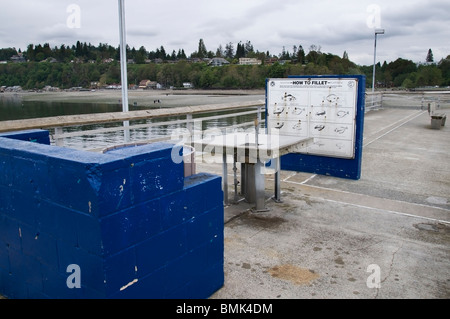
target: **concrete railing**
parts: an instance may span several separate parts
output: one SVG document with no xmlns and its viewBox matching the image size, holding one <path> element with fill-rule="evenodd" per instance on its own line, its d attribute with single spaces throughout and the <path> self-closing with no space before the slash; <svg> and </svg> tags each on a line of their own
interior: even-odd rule
<svg viewBox="0 0 450 319">
<path fill-rule="evenodd" d="M 190 129 L 199 122 L 214 121 L 230 118 L 254 115 L 254 118 L 261 118 L 264 108 L 264 101 L 258 100 L 249 102 L 205 105 L 135 111 L 87 114 L 16 120 L 0 122 L 0 132 L 5 132 L 34 129 L 46 129 L 50 131 L 52 144 L 60 146 L 74 146 L 66 141 L 71 138 L 95 136 L 95 137 L 104 136 L 100 143 L 95 143 L 88 142 L 83 145 L 78 141 L 75 148 L 89 149 L 94 151 L 108 146 L 130 142 L 153 142 L 170 139 L 170 134 L 163 136 L 152 134 L 151 128 L 168 126 L 177 127 L 183 127 Z M 251 121 L 233 125 L 234 128 L 249 126 L 254 123 L 253 118 Z M 211 116 L 204 116 L 209 113 L 216 113 Z M 138 133 L 131 136 L 133 132 Z"/>
<path fill-rule="evenodd" d="M 379 91 L 374 93 L 368 92 L 366 95 L 366 111 L 381 108 L 408 108 L 426 110 L 429 103 L 436 103 L 437 108 L 450 108 L 450 91 Z"/>
</svg>

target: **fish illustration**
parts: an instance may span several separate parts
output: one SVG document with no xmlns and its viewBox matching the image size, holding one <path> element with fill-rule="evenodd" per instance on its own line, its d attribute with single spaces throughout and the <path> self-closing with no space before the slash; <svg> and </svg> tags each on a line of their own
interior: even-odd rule
<svg viewBox="0 0 450 319">
<path fill-rule="evenodd" d="M 275 102 L 273 114 L 277 114 L 276 115 L 280 114 L 284 111 L 284 107 L 278 107 L 278 106 Z"/>
<path fill-rule="evenodd" d="M 319 131 L 322 131 L 325 127 L 325 125 L 318 125 L 313 128 Z"/>
<path fill-rule="evenodd" d="M 300 130 L 298 131 L 302 130 L 301 121 L 299 121 L 299 122 L 295 124 L 292 128 L 295 130 Z"/>
<path fill-rule="evenodd" d="M 299 108 L 295 107 L 293 111 L 294 116 L 295 115 L 299 115 L 303 113 L 304 110 L 305 112 L 305 109 L 303 108 Z"/>
<path fill-rule="evenodd" d="M 321 116 L 326 114 L 326 111 L 321 111 L 323 112 L 317 112 L 316 114 L 317 116 Z"/>
<path fill-rule="evenodd" d="M 281 129 L 284 125 L 284 123 L 279 124 L 281 123 L 277 123 L 277 126 L 274 127 L 277 129 Z"/>
<path fill-rule="evenodd" d="M 291 94 L 289 94 L 285 93 L 283 100 L 286 101 L 295 101 L 296 99 L 296 97 Z"/>
<path fill-rule="evenodd" d="M 342 118 L 343 118 L 348 115 L 349 115 L 349 111 L 345 112 L 347 111 L 341 111 L 337 112 L 337 117 Z"/>
<path fill-rule="evenodd" d="M 334 131 L 339 134 L 343 134 L 348 128 L 349 127 L 339 127 L 341 128 L 336 128 Z"/>
<path fill-rule="evenodd" d="M 328 95 L 325 99 L 330 103 L 337 103 L 339 99 L 339 96 L 338 96 L 334 94 L 332 94 Z"/>
<path fill-rule="evenodd" d="M 325 146 L 325 144 L 324 143 L 316 142 L 313 144 L 319 147 Z"/>
</svg>

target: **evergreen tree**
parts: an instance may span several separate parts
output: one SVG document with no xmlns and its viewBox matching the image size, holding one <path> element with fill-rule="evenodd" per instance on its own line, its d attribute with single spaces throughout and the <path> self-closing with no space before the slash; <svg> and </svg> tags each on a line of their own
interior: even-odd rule
<svg viewBox="0 0 450 319">
<path fill-rule="evenodd" d="M 234 47 L 232 43 L 230 41 L 225 47 L 225 57 L 231 59 L 234 57 Z"/>
<path fill-rule="evenodd" d="M 207 57 L 208 53 L 205 45 L 203 39 L 200 39 L 199 42 L 197 54 L 198 59 L 199 58 L 203 58 Z"/>
<path fill-rule="evenodd" d="M 224 51 L 222 45 L 219 45 L 219 46 L 216 51 L 216 57 L 224 57 L 225 53 L 224 55 Z"/>
<path fill-rule="evenodd" d="M 433 53 L 432 52 L 431 47 L 428 51 L 426 58 L 426 62 L 429 63 L 433 63 L 434 61 Z"/>
<path fill-rule="evenodd" d="M 347 51 L 344 51 L 343 55 L 343 59 L 345 60 L 349 60 L 348 54 Z"/>
<path fill-rule="evenodd" d="M 302 65 L 305 63 L 305 52 L 302 46 L 301 45 L 298 47 L 297 56 L 297 62 Z"/>
<path fill-rule="evenodd" d="M 245 47 L 240 41 L 237 46 L 235 57 L 235 58 L 239 59 L 240 58 L 245 57 Z"/>
<path fill-rule="evenodd" d="M 246 57 L 250 54 L 254 52 L 254 49 L 252 43 L 251 45 L 251 41 L 247 41 L 245 45 L 245 55 Z"/>
</svg>

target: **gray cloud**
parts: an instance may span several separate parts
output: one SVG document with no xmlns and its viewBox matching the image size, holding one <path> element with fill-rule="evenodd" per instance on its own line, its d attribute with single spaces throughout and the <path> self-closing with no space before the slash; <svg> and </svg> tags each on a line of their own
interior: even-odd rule
<svg viewBox="0 0 450 319">
<path fill-rule="evenodd" d="M 293 45 L 302 45 L 306 49 L 312 44 L 320 45 L 323 52 L 341 55 L 344 50 L 348 52 L 351 59 L 359 64 L 371 65 L 373 57 L 373 30 L 367 25 L 368 7 L 373 4 L 380 7 L 381 27 L 386 28 L 386 35 L 380 36 L 377 56 L 382 60 L 392 61 L 400 57 L 418 62 L 423 61 L 429 48 L 435 53 L 435 60 L 450 55 L 450 32 L 448 26 L 450 19 L 450 2 L 441 0 L 423 1 L 362 0 L 342 1 L 325 0 L 319 1 L 277 0 L 230 0 L 225 2 L 214 0 L 195 0 L 187 1 L 169 0 L 159 3 L 143 0 L 126 1 L 127 43 L 133 47 L 145 46 L 149 51 L 163 45 L 168 52 L 182 48 L 189 54 L 197 49 L 199 39 L 203 38 L 208 50 L 213 51 L 220 45 L 250 40 L 256 49 L 280 54 L 283 46 L 290 51 Z M 115 46 L 119 41 L 117 1 L 105 0 L 92 1 L 82 0 L 38 0 L 32 1 L 16 0 L 11 2 L 0 11 L 0 47 L 13 47 L 25 49 L 27 45 L 48 42 L 52 45 L 73 44 L 78 40 L 95 44 L 108 43 Z M 71 4 L 77 4 L 81 9 L 81 29 L 71 29 L 65 24 L 69 14 L 66 9 Z"/>
</svg>

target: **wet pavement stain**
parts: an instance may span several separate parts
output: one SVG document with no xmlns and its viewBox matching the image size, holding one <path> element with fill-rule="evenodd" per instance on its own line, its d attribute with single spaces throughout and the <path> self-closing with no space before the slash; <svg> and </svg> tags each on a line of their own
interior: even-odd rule
<svg viewBox="0 0 450 319">
<path fill-rule="evenodd" d="M 241 267 L 245 269 L 251 269 L 251 265 L 248 263 L 243 263 Z"/>
<path fill-rule="evenodd" d="M 344 262 L 341 256 L 340 256 L 335 259 L 335 263 L 340 265 L 344 265 Z"/>
<path fill-rule="evenodd" d="M 303 285 L 308 284 L 315 279 L 319 278 L 319 274 L 318 274 L 311 270 L 303 268 L 298 267 L 294 265 L 287 264 L 276 266 L 268 270 L 272 277 L 287 280 L 297 285 Z"/>
<path fill-rule="evenodd" d="M 275 229 L 279 227 L 283 224 L 287 222 L 287 220 L 283 218 L 275 216 L 266 216 L 259 213 L 254 214 L 249 212 L 247 212 L 234 219 L 231 223 L 227 225 L 232 228 L 235 226 L 244 224 L 248 226 L 253 227 L 265 228 L 270 229 L 270 228 Z"/>
</svg>

